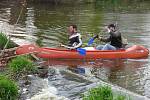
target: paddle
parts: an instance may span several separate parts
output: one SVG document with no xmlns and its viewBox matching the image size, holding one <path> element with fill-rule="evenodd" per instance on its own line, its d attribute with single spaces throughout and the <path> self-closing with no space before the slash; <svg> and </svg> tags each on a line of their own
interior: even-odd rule
<svg viewBox="0 0 150 100">
<path fill-rule="evenodd" d="M 77 50 L 81 56 L 82 55 L 85 56 L 86 54 L 86 50 L 82 48 L 78 48 Z M 95 35 L 95 36 L 91 38 L 88 42 L 88 46 L 89 46 L 93 43 L 96 38 L 98 38 L 98 35 Z"/>
<path fill-rule="evenodd" d="M 99 35 L 95 35 L 95 36 L 91 38 L 88 42 L 88 46 L 91 46 L 89 45 L 93 44 L 94 40 L 99 37 L 97 36 Z"/>
<path fill-rule="evenodd" d="M 79 48 L 76 50 L 80 53 L 78 54 L 85 56 L 86 54 L 86 50 L 82 48 Z M 96 38 L 98 38 L 98 35 L 93 36 L 95 37 L 90 38 L 90 40 L 88 42 L 88 46 L 89 46 L 93 43 Z"/>
<path fill-rule="evenodd" d="M 89 47 L 92 43 L 93 45 L 94 40 L 95 40 L 93 36 L 91 39 L 90 37 L 90 40 L 88 41 L 88 45 Z"/>
<path fill-rule="evenodd" d="M 86 50 L 82 48 L 77 48 L 77 52 L 81 55 L 84 56 L 86 55 Z"/>
</svg>

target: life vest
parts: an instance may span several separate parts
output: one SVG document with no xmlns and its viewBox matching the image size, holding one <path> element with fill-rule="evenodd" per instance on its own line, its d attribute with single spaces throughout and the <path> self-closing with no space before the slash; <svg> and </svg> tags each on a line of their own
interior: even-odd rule
<svg viewBox="0 0 150 100">
<path fill-rule="evenodd" d="M 73 47 L 78 47 L 76 48 L 81 47 L 82 43 L 81 37 L 80 33 L 76 33 L 74 34 L 69 37 L 69 42 L 68 46 Z"/>
</svg>

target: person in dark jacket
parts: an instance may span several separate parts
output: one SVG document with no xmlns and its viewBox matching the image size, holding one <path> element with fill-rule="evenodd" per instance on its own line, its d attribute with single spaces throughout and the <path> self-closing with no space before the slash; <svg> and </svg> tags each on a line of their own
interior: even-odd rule
<svg viewBox="0 0 150 100">
<path fill-rule="evenodd" d="M 65 45 L 61 44 L 61 46 L 69 49 L 76 49 L 80 47 L 81 47 L 82 43 L 81 37 L 80 33 L 77 32 L 77 26 L 75 25 L 70 25 L 68 29 L 70 37 L 69 35 L 69 41 L 68 45 Z"/>
<path fill-rule="evenodd" d="M 104 38 L 97 36 L 99 35 L 95 36 L 95 38 L 99 38 L 101 41 L 106 42 L 111 42 L 109 43 L 108 43 L 105 45 L 104 46 L 100 45 L 97 46 L 96 49 L 101 50 L 116 50 L 122 48 L 123 44 L 122 45 L 122 40 L 121 33 L 120 32 L 116 30 L 116 25 L 115 24 L 111 24 L 107 26 L 107 30 L 109 34 L 109 37 L 105 38 Z"/>
</svg>

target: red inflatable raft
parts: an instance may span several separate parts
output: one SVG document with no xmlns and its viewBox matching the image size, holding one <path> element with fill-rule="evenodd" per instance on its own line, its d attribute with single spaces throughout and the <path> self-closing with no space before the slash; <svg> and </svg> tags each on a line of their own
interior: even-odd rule
<svg viewBox="0 0 150 100">
<path fill-rule="evenodd" d="M 41 58 L 56 59 L 60 59 L 58 58 L 65 59 L 97 59 L 102 58 L 106 59 L 123 58 L 130 58 L 130 59 L 147 57 L 149 53 L 149 50 L 146 48 L 142 46 L 135 45 L 126 49 L 127 50 L 104 50 L 106 51 L 102 50 L 86 50 L 86 55 L 83 55 L 85 56 L 79 54 L 77 50 L 68 50 L 67 48 L 67 50 L 55 48 L 43 47 L 39 47 L 32 44 L 30 45 L 25 45 L 18 47 L 17 51 L 16 49 L 16 54 L 20 55 L 21 54 L 34 53 L 35 51 L 36 56 Z"/>
</svg>

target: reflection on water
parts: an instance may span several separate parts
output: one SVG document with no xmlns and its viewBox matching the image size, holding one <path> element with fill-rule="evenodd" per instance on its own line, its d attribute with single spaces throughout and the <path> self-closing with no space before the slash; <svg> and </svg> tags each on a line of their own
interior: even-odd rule
<svg viewBox="0 0 150 100">
<path fill-rule="evenodd" d="M 48 4 L 39 4 L 41 3 L 33 4 L 29 4 L 24 7 L 23 12 L 19 21 L 14 31 L 14 25 L 20 13 L 21 5 L 17 2 L 13 0 L 2 0 L 0 3 L 0 30 L 10 36 L 16 43 L 20 44 L 37 43 L 44 46 L 57 47 L 57 44 L 61 42 L 66 43 L 68 38 L 66 28 L 69 24 L 73 23 L 77 24 L 79 28 L 78 28 L 82 35 L 83 42 L 85 43 L 96 33 L 103 34 L 105 33 L 99 33 L 105 25 L 113 22 L 118 24 L 120 30 L 123 34 L 123 36 L 127 38 L 129 43 L 129 46 L 134 44 L 138 44 L 143 45 L 149 49 L 150 49 L 150 41 L 149 37 L 150 27 L 150 1 L 146 0 L 139 1 L 131 0 L 96 0 L 96 3 L 80 4 L 61 4 L 56 5 Z M 145 59 L 132 60 L 130 59 L 124 60 L 107 60 L 85 61 L 55 61 L 53 60 L 48 63 L 49 66 L 57 67 L 62 66 L 67 70 L 70 70 L 76 73 L 83 75 L 85 74 L 90 75 L 94 75 L 95 78 L 101 79 L 107 82 L 110 82 L 126 88 L 130 90 L 150 97 L 149 90 L 150 83 L 150 79 L 149 75 L 150 75 L 149 67 L 150 65 L 149 58 Z M 73 84 L 72 87 L 77 87 L 77 85 Z M 100 41 L 95 41 L 94 45 Z"/>
</svg>

